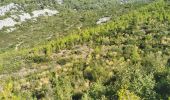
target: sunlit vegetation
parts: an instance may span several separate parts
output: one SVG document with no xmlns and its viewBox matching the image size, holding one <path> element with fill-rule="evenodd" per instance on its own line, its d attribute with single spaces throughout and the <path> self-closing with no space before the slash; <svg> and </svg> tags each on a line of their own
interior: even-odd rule
<svg viewBox="0 0 170 100">
<path fill-rule="evenodd" d="M 50 99 L 63 100 L 133 100 L 170 100 L 170 24 L 170 1 L 157 0 L 142 6 L 128 8 L 130 10 L 126 13 L 121 13 L 119 17 L 115 17 L 107 23 L 98 26 L 94 25 L 75 31 L 73 31 L 64 36 L 59 37 L 42 45 L 34 46 L 36 47 L 14 51 L 16 50 L 11 50 L 4 53 L 0 54 L 0 76 L 1 80 L 0 91 L 0 99 L 9 100 L 19 100 L 25 98 L 30 100 L 39 99 L 46 100 Z"/>
<path fill-rule="evenodd" d="M 74 31 L 76 31 L 89 27 L 94 27 L 96 24 L 96 22 L 99 18 L 107 16 L 117 17 L 123 13 L 128 12 L 128 9 L 130 9 L 129 5 L 124 6 L 124 5 L 117 4 L 116 5 L 115 0 L 110 0 L 107 2 L 103 2 L 103 0 L 80 0 L 82 1 L 76 0 L 64 0 L 64 4 L 63 5 L 59 5 L 56 1 L 56 0 L 18 0 L 3 0 L 0 4 L 7 4 L 11 2 L 13 2 L 19 5 L 20 6 L 18 10 L 18 11 L 22 10 L 22 11 L 30 13 L 35 10 L 50 8 L 51 9 L 55 9 L 59 11 L 59 12 L 60 13 L 55 16 L 47 17 L 41 17 L 36 21 L 32 20 L 28 20 L 27 23 L 23 23 L 20 25 L 16 25 L 15 28 L 18 29 L 10 33 L 6 33 L 5 29 L 4 27 L 4 31 L 0 31 L 0 53 L 2 52 L 6 52 L 7 50 L 11 50 L 15 49 L 16 45 L 20 43 L 23 43 L 17 48 L 19 49 L 24 48 L 28 48 L 32 47 L 36 45 L 37 46 L 41 44 L 46 44 L 46 42 L 56 39 L 59 37 L 64 36 Z M 0 16 L 3 18 L 8 18 L 12 14 L 8 13 L 4 16 Z M 136 6 L 138 5 L 140 4 L 136 4 Z M 28 5 L 26 6 L 23 5 Z"/>
</svg>

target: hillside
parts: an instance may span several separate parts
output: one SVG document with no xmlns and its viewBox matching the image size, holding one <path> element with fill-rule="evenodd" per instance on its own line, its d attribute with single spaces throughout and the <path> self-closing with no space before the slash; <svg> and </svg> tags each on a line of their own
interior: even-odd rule
<svg viewBox="0 0 170 100">
<path fill-rule="evenodd" d="M 121 9 L 123 10 L 124 9 L 123 5 L 119 7 L 120 3 L 115 3 L 115 0 L 108 0 L 107 2 L 103 2 L 103 0 L 80 0 L 82 1 L 76 0 L 65 0 L 64 3 L 58 3 L 57 0 L 45 0 L 41 1 L 35 0 L 21 0 L 23 1 L 17 0 L 7 0 L 9 1 L 4 0 L 2 3 L 3 6 L 0 9 L 0 21 L 4 24 L 0 24 L 0 33 L 1 31 L 0 38 L 0 53 L 6 52 L 8 50 L 27 48 L 40 45 L 40 44 L 44 44 L 49 41 L 56 39 L 59 37 L 64 36 L 74 31 L 88 27 L 95 26 L 99 18 L 106 17 L 118 16 L 118 15 L 113 13 L 119 13 L 119 15 L 122 13 Z M 115 11 L 118 10 L 117 12 Z"/>
<path fill-rule="evenodd" d="M 0 58 L 0 99 L 5 100 L 144 100 L 170 100 L 170 17 L 170 2 L 165 0 L 146 1 L 139 0 L 125 1 L 105 0 L 108 2 L 103 2 L 103 0 L 85 0 L 61 1 L 59 0 L 56 4 L 52 3 L 52 8 L 46 8 L 40 9 L 51 9 L 57 11 L 56 15 L 48 16 L 41 16 L 37 18 L 38 22 L 34 22 L 30 19 L 20 25 L 14 27 L 18 28 L 12 32 L 6 33 L 6 31 L 12 27 L 6 27 L 1 30 L 0 37 L 0 45 L 1 49 Z M 29 10 L 30 11 L 25 10 L 26 13 L 32 12 L 39 9 L 37 5 L 32 5 Z M 10 14 L 2 16 L 2 20 L 9 17 Z M 5 5 L 12 1 L 8 0 L 1 4 Z M 14 0 L 18 5 L 23 3 L 18 0 Z M 24 42 L 16 49 L 16 43 L 19 43 Z M 17 40 L 16 36 L 22 38 L 21 40 Z M 51 35 L 51 39 L 44 39 Z M 9 46 L 8 44 L 14 43 L 15 45 Z M 29 0 L 29 4 L 34 1 L 33 0 Z M 42 4 L 47 5 L 44 1 Z"/>
</svg>

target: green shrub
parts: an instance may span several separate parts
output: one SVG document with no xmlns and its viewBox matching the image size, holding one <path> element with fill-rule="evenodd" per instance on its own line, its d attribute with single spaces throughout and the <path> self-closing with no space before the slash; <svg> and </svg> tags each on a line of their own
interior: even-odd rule
<svg viewBox="0 0 170 100">
<path fill-rule="evenodd" d="M 124 89 L 120 89 L 118 92 L 118 100 L 141 100 L 140 97 L 139 97 L 132 92 L 131 92 L 128 90 Z"/>
</svg>

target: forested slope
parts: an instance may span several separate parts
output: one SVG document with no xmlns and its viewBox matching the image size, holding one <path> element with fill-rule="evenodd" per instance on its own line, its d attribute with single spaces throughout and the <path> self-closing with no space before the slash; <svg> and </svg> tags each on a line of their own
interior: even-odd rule
<svg viewBox="0 0 170 100">
<path fill-rule="evenodd" d="M 17 51 L 12 50 L 2 54 L 0 54 L 0 69 L 1 87 L 0 98 L 5 100 L 12 99 L 10 100 L 29 99 L 39 99 L 70 100 L 70 99 L 77 100 L 94 100 L 98 99 L 105 100 L 138 100 L 142 99 L 151 100 L 159 100 L 161 99 L 166 100 L 170 99 L 170 26 L 170 1 L 156 0 L 151 3 L 139 7 L 135 9 L 131 9 L 128 13 L 123 13 L 118 17 L 113 18 L 110 22 L 100 25 L 84 29 L 81 29 L 43 45 L 38 46 L 30 49 L 25 49 Z"/>
</svg>

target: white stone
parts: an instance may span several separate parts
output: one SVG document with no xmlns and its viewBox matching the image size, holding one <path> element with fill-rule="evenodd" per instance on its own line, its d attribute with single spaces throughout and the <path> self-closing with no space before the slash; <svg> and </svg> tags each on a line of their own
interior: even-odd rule
<svg viewBox="0 0 170 100">
<path fill-rule="evenodd" d="M 13 9 L 17 9 L 17 5 L 13 3 L 10 3 L 10 4 L 3 6 L 0 7 L 0 16 L 6 15 L 5 14 Z"/>
<path fill-rule="evenodd" d="M 18 12 L 22 13 L 20 14 L 16 14 L 15 16 L 15 14 L 10 16 L 10 17 L 0 20 L 0 30 L 2 30 L 4 26 L 5 27 L 12 27 L 16 25 L 17 24 L 21 24 L 21 23 L 26 21 L 30 19 L 34 21 L 34 23 L 37 19 L 35 18 L 42 16 L 51 16 L 55 15 L 59 13 L 57 10 L 44 9 L 42 10 L 36 10 L 31 13 L 33 14 L 31 17 L 31 14 L 24 12 L 21 10 L 16 10 Z M 10 11 L 14 11 L 13 10 L 15 11 L 14 9 L 12 8 L 19 9 L 16 7 L 20 7 L 16 4 L 12 3 L 11 4 L 4 6 L 0 7 L 0 16 L 2 15 L 6 15 L 4 14 Z M 8 29 L 7 32 L 11 32 L 14 30 L 12 29 Z"/>
<path fill-rule="evenodd" d="M 56 0 L 58 4 L 62 5 L 64 2 L 63 0 Z"/>
<path fill-rule="evenodd" d="M 106 22 L 110 20 L 111 17 L 102 17 L 104 18 L 100 18 L 96 23 L 97 24 L 101 24 Z"/>
<path fill-rule="evenodd" d="M 18 23 L 16 22 L 11 18 L 7 18 L 3 20 L 0 20 L 0 30 L 4 27 L 9 27 L 14 26 Z"/>
<path fill-rule="evenodd" d="M 32 18 L 29 13 L 21 13 L 23 14 L 19 15 L 21 23 L 22 22 L 23 22 L 27 20 Z"/>
<path fill-rule="evenodd" d="M 45 9 L 43 10 L 36 10 L 31 13 L 33 13 L 33 17 L 46 16 L 51 16 L 56 14 L 59 13 L 57 10 L 53 10 Z"/>
</svg>

